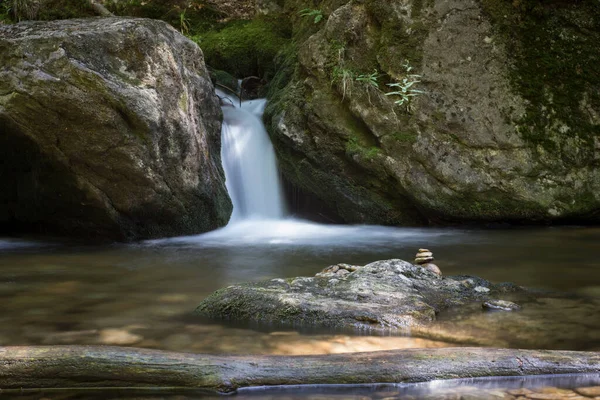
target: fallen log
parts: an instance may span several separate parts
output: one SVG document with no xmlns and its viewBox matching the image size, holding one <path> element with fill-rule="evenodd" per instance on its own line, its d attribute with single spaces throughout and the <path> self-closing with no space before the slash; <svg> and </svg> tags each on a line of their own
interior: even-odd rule
<svg viewBox="0 0 600 400">
<path fill-rule="evenodd" d="M 515 376 L 576 373 L 600 373 L 600 352 L 557 351 L 477 348 L 408 349 L 403 350 L 306 356 L 223 356 L 183 353 L 144 349 L 102 346 L 28 346 L 0 347 L 0 388 L 4 393 L 9 390 L 60 388 L 178 388 L 199 389 L 220 392 L 232 392 L 239 388 L 256 386 L 314 384 L 354 384 L 422 382 L 431 380 L 496 376 Z"/>
</svg>

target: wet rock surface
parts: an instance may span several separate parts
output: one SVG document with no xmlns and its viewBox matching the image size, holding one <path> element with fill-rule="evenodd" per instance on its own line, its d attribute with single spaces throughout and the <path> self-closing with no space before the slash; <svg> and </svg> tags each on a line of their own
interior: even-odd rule
<svg viewBox="0 0 600 400">
<path fill-rule="evenodd" d="M 220 158 L 220 129 L 221 111 L 199 47 L 164 22 L 131 18 L 104 18 L 46 22 L 29 22 L 0 26 L 0 155 L 3 162 L 0 171 L 0 231 L 54 234 L 63 236 L 126 240 L 199 233 L 223 226 L 229 218 L 231 206 L 225 187 Z"/>
<path fill-rule="evenodd" d="M 286 280 L 276 279 L 262 282 L 231 286 L 216 292 L 202 302 L 196 311 L 200 314 L 214 317 L 296 325 L 302 324 L 378 330 L 408 328 L 435 320 L 437 313 L 450 307 L 457 307 L 477 300 L 482 301 L 508 293 L 523 292 L 521 288 L 511 284 L 495 285 L 480 279 L 443 278 L 423 268 L 401 260 L 395 259 L 375 262 L 362 267 L 345 264 L 339 264 L 328 267 L 314 277 L 300 277 Z M 485 287 L 487 291 L 475 290 Z"/>
<path fill-rule="evenodd" d="M 330 327 L 363 331 L 395 332 L 453 343 L 512 346 L 516 345 L 532 348 L 553 348 L 577 341 L 593 348 L 598 339 L 593 327 L 600 325 L 595 316 L 600 316 L 600 303 L 597 299 L 579 298 L 564 294 L 532 291 L 510 283 L 495 284 L 476 277 L 461 276 L 441 277 L 423 268 L 398 259 L 373 262 L 362 267 L 345 264 L 332 265 L 314 276 L 271 280 L 230 286 L 214 293 L 203 301 L 195 312 L 213 318 L 273 325 L 301 327 Z M 516 309 L 510 313 L 485 313 L 482 303 Z M 580 323 L 592 326 L 591 330 L 575 328 Z M 552 335 L 539 335 L 539 329 L 552 331 Z M 517 304 L 508 300 L 513 300 L 524 307 L 522 311 L 516 311 Z"/>
</svg>

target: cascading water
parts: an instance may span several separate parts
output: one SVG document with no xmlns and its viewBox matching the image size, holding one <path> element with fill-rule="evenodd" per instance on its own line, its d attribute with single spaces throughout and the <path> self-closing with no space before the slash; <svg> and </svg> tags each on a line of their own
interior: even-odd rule
<svg viewBox="0 0 600 400">
<path fill-rule="evenodd" d="M 226 185 L 234 206 L 232 216 L 226 227 L 200 235 L 156 240 L 151 242 L 189 243 L 205 246 L 255 246 L 260 249 L 265 245 L 281 245 L 282 252 L 288 246 L 306 246 L 326 248 L 341 246 L 355 249 L 360 247 L 372 249 L 386 244 L 413 241 L 422 242 L 424 237 L 450 236 L 440 231 L 358 225 L 324 225 L 293 218 L 286 214 L 274 150 L 261 119 L 266 103 L 265 99 L 240 102 L 238 98 L 217 90 L 217 94 L 228 104 L 223 106 L 222 146 L 221 155 L 226 177 Z"/>
<path fill-rule="evenodd" d="M 221 153 L 226 179 L 226 185 L 233 204 L 233 212 L 229 224 L 235 223 L 246 220 L 267 219 L 275 220 L 284 218 L 285 209 L 280 181 L 273 147 L 262 122 L 262 117 L 266 103 L 264 99 L 245 101 L 240 104 L 238 99 L 218 91 L 220 97 L 228 99 L 231 103 L 223 106 L 222 145 Z"/>
</svg>

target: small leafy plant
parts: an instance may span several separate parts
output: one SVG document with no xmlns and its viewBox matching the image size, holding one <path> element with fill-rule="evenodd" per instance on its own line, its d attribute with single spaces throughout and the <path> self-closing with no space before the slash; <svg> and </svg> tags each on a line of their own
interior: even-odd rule
<svg viewBox="0 0 600 400">
<path fill-rule="evenodd" d="M 411 99 L 426 92 L 416 89 L 413 86 L 422 81 L 418 80 L 422 77 L 417 74 L 411 74 L 412 68 L 406 60 L 404 66 L 407 73 L 403 79 L 399 82 L 389 83 L 387 85 L 398 90 L 386 93 L 385 94 L 386 96 L 390 96 L 394 95 L 400 97 L 393 103 L 406 107 L 407 111 L 411 111 Z"/>
<path fill-rule="evenodd" d="M 313 17 L 314 24 L 316 24 L 320 22 L 323 18 L 323 14 L 321 10 L 315 9 L 305 8 L 307 9 L 304 9 L 299 12 L 300 16 L 305 17 Z"/>
<path fill-rule="evenodd" d="M 184 35 L 185 35 L 189 34 L 190 28 L 190 20 L 186 15 L 186 10 L 184 9 L 183 11 L 179 13 L 179 18 L 180 32 Z"/>
<path fill-rule="evenodd" d="M 354 77 L 354 73 L 350 70 L 346 68 L 338 66 L 334 66 L 332 74 L 333 77 L 332 84 L 338 82 L 340 83 L 342 91 L 342 100 L 348 95 L 346 94 L 351 95 L 353 85 Z"/>
<path fill-rule="evenodd" d="M 365 83 L 373 87 L 378 88 L 379 88 L 378 79 L 379 75 L 376 69 L 374 72 L 370 74 L 361 74 L 356 77 L 355 80 L 361 82 Z"/>
</svg>

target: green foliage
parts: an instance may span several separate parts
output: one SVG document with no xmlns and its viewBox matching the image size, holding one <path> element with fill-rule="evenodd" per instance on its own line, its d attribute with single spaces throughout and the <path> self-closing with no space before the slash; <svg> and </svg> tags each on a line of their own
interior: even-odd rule
<svg viewBox="0 0 600 400">
<path fill-rule="evenodd" d="M 9 1 L 4 0 L 0 0 L 0 24 L 7 23 L 12 23 L 13 19 L 11 17 L 11 5 Z"/>
<path fill-rule="evenodd" d="M 314 24 L 316 24 L 320 22 L 323 18 L 323 14 L 321 10 L 307 8 L 302 10 L 298 13 L 303 17 L 311 17 L 315 18 L 313 20 Z"/>
<path fill-rule="evenodd" d="M 42 4 L 36 0 L 4 0 L 7 4 L 6 8 L 9 12 L 13 20 L 17 21 L 30 20 L 34 20 L 38 18 L 38 13 Z"/>
<path fill-rule="evenodd" d="M 378 80 L 379 74 L 377 70 L 374 70 L 374 72 L 370 74 L 361 74 L 356 77 L 355 80 L 361 82 L 365 83 L 368 85 L 378 89 L 379 87 Z"/>
<path fill-rule="evenodd" d="M 341 66 L 334 66 L 332 73 L 332 84 L 339 84 L 341 88 L 342 92 L 342 99 L 345 99 L 346 95 L 351 95 L 352 90 L 354 81 L 354 73 L 350 70 Z"/>
<path fill-rule="evenodd" d="M 116 15 L 140 17 L 144 18 L 159 19 L 169 23 L 185 35 L 195 35 L 213 29 L 218 25 L 220 20 L 225 17 L 222 13 L 206 2 L 199 0 L 109 0 L 104 4 L 108 9 Z"/>
<path fill-rule="evenodd" d="M 64 19 L 95 16 L 95 14 L 88 2 L 80 0 L 4 0 L 0 2 L 0 20 L 8 22 L 12 21 L 17 22 L 27 20 L 49 20 Z"/>
<path fill-rule="evenodd" d="M 420 75 L 415 74 L 411 74 L 412 69 L 407 60 L 404 65 L 406 71 L 406 75 L 400 82 L 388 83 L 387 85 L 398 90 L 390 92 L 384 94 L 387 96 L 398 96 L 398 99 L 393 103 L 406 107 L 407 111 L 411 111 L 411 102 L 412 98 L 424 93 L 424 91 L 416 89 L 413 86 L 420 82 Z"/>
<path fill-rule="evenodd" d="M 382 151 L 380 148 L 373 146 L 367 147 L 363 147 L 360 143 L 359 139 L 356 137 L 350 137 L 346 143 L 345 150 L 347 154 L 351 156 L 353 155 L 357 155 L 366 159 L 371 160 Z"/>
<path fill-rule="evenodd" d="M 393 138 L 399 142 L 404 143 L 411 144 L 416 142 L 417 140 L 417 136 L 415 133 L 411 132 L 394 132 L 392 135 Z"/>
<path fill-rule="evenodd" d="M 226 24 L 220 29 L 193 36 L 192 39 L 197 42 L 203 51 L 207 62 L 211 67 L 227 71 L 237 77 L 256 76 L 270 78 L 274 73 L 274 61 L 278 52 L 284 48 L 290 41 L 291 33 L 289 24 L 284 19 L 262 16 L 249 21 L 233 21 Z"/>
<path fill-rule="evenodd" d="M 179 13 L 179 28 L 181 33 L 185 35 L 189 34 L 190 28 L 190 19 L 186 17 L 186 10 L 185 9 Z"/>
</svg>

